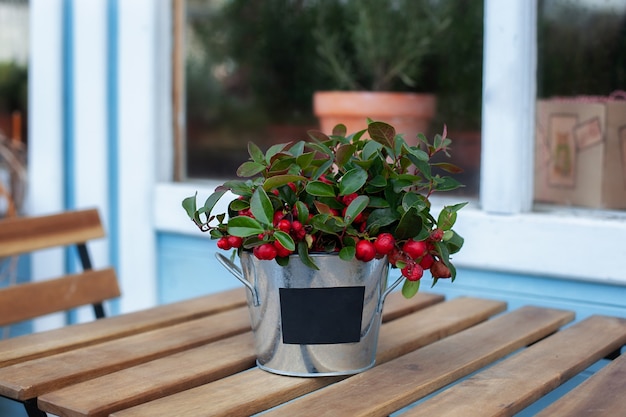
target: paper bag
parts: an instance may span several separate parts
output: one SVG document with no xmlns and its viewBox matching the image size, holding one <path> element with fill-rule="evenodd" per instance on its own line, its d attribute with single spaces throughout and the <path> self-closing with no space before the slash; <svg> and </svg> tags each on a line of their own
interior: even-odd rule
<svg viewBox="0 0 626 417">
<path fill-rule="evenodd" d="M 536 202 L 542 202 L 605 209 L 626 209 L 626 100 L 615 99 L 607 97 L 573 97 L 537 101 L 537 108 L 534 193 Z"/>
</svg>

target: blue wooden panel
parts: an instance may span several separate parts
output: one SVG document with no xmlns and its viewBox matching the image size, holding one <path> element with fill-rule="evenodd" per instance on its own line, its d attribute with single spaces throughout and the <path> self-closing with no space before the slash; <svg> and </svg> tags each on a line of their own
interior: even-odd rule
<svg viewBox="0 0 626 417">
<path fill-rule="evenodd" d="M 215 241 L 202 236 L 197 238 L 193 237 L 162 233 L 157 236 L 157 259 L 158 281 L 157 286 L 159 303 L 168 303 L 232 288 L 243 285 L 220 265 L 214 256 L 217 250 Z"/>
<path fill-rule="evenodd" d="M 443 294 L 448 298 L 463 296 L 473 296 L 507 300 L 511 309 L 528 304 L 575 310 L 579 320 L 592 314 L 605 314 L 626 317 L 626 286 L 595 283 L 554 278 L 460 268 L 454 284 L 443 279 L 432 289 L 428 272 L 424 276 L 421 290 Z M 171 233 L 160 233 L 158 239 L 159 302 L 168 302 L 235 287 L 241 285 L 215 260 L 214 255 L 217 250 L 214 241 L 200 235 L 196 237 L 179 235 Z M 390 277 L 394 278 L 399 275 L 399 271 L 392 269 Z"/>
</svg>

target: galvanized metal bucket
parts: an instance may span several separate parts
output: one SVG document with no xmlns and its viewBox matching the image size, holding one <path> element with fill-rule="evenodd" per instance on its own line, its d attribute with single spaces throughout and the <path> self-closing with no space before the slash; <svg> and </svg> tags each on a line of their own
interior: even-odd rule
<svg viewBox="0 0 626 417">
<path fill-rule="evenodd" d="M 241 269 L 222 254 L 217 253 L 217 259 L 238 279 L 247 287 L 248 306 L 256 346 L 257 364 L 261 369 L 283 375 L 308 377 L 356 374 L 374 366 L 384 298 L 402 281 L 401 276 L 388 288 L 387 281 L 389 266 L 387 258 L 375 259 L 369 262 L 341 260 L 336 254 L 312 254 L 314 261 L 321 269 L 315 270 L 304 265 L 298 255 L 292 255 L 287 266 L 280 266 L 274 261 L 260 261 L 249 252 L 243 252 L 240 257 Z"/>
</svg>

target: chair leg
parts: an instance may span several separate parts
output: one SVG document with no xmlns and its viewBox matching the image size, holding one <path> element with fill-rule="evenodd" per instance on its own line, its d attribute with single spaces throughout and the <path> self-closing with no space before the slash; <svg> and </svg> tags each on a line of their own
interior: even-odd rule
<svg viewBox="0 0 626 417">
<path fill-rule="evenodd" d="M 47 414 L 39 409 L 37 406 L 37 400 L 36 398 L 34 399 L 25 401 L 24 406 L 29 417 L 47 417 Z"/>
</svg>

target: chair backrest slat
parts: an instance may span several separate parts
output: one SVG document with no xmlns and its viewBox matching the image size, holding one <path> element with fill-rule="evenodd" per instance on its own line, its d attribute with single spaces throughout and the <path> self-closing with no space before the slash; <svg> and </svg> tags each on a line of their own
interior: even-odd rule
<svg viewBox="0 0 626 417">
<path fill-rule="evenodd" d="M 63 246 L 86 242 L 90 240 L 104 237 L 105 233 L 100 221 L 97 209 L 91 209 L 80 211 L 74 211 L 57 214 L 35 217 L 16 217 L 0 220 L 0 257 L 16 255 L 52 247 Z"/>
<path fill-rule="evenodd" d="M 0 326 L 11 324 L 49 314 L 99 302 L 121 296 L 115 272 L 111 267 L 106 269 L 86 271 L 78 274 L 68 275 L 59 278 L 11 286 L 0 290 Z"/>
<path fill-rule="evenodd" d="M 77 246 L 84 272 L 38 281 L 15 285 L 0 289 L 0 326 L 11 324 L 56 312 L 65 311 L 78 307 L 92 304 L 97 318 L 103 316 L 102 302 L 120 296 L 120 291 L 115 272 L 112 268 L 92 270 L 86 244 L 91 240 L 106 237 L 97 209 L 88 209 L 41 216 L 8 218 L 0 220 L 0 258 L 27 254 L 38 250 L 57 247 Z"/>
</svg>

